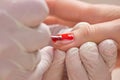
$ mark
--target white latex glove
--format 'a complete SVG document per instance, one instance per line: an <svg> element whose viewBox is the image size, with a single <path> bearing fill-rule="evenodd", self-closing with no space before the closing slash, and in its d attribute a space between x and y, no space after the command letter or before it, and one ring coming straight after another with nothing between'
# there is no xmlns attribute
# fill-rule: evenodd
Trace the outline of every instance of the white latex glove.
<svg viewBox="0 0 120 80"><path fill-rule="evenodd" d="M60 58L54 59L54 61L50 67L49 69L44 76L45 77L44 80L75 80L107 80L111 80L111 72L116 63L117 55L117 47L113 40L106 40L102 42L101 42L98 47L95 43L91 42L89 42L82 45L80 49L76 48L72 48L67 51L66 59L66 63L65 62L64 64L65 56L65 52L61 51L61 54L58 52L54 54L56 55L62 55L58 57ZM58 28L63 26L58 25L53 25L51 29L53 33L52 33L53 35L57 33L63 33L68 32L72 29L68 29L64 27L62 28ZM67 69L67 75L63 75L65 74L64 70ZM65 64L66 64L66 68L65 69ZM57 75L55 76L54 76L55 73ZM52 77L51 74L53 74L53 75ZM61 69L61 73L60 71ZM68 75L68 79L67 78ZM52 71L53 70L55 71Z"/></svg>
<svg viewBox="0 0 120 80"><path fill-rule="evenodd" d="M67 73L68 75L69 80L111 80L111 71L114 66L115 66L117 57L117 47L115 43L113 42L115 41L110 40L106 40L102 42L97 46L94 42L88 42L83 44L80 48L81 49L76 48L72 48L67 51L66 62Z"/></svg>
<svg viewBox="0 0 120 80"><path fill-rule="evenodd" d="M20 45L18 45L13 41L9 39L3 40L6 38L3 38L1 39L0 40L3 42L1 43L0 44L3 44L0 47L1 47L0 58L0 80L42 80L42 77L43 75L50 65L52 61L53 53L53 48L51 47L46 47L39 51L40 52L34 53L28 53L25 51L21 49L22 48L18 46Z"/></svg>
<svg viewBox="0 0 120 80"><path fill-rule="evenodd" d="M13 40L17 41L17 43L21 44L22 47L27 51L35 51L47 45L48 45L49 42L51 38L50 39L50 34L51 34L49 30L49 27L47 25L43 24L42 24L38 27L38 31L36 30L34 30L28 27L23 25L23 24L20 23L12 17L10 16L12 15L10 15L5 12L1 11L0 14L0 37L4 36L8 36L12 38Z"/></svg>
<svg viewBox="0 0 120 80"><path fill-rule="evenodd" d="M53 54L53 48L49 47L47 47L43 49L37 53L34 52L41 48L47 45L50 39L50 32L47 26L43 24L41 24L38 30L38 31L32 29L23 25L20 23L10 15L5 12L2 12L1 10L0 15L0 80L41 80L44 72L48 69L52 60Z"/></svg>
<svg viewBox="0 0 120 80"><path fill-rule="evenodd" d="M22 1L18 0L1 0L0 3L0 45L0 80L41 80L43 75L50 65L53 55L53 48L51 47L47 47L41 50L37 53L33 52L45 46L49 43L50 39L50 32L48 27L44 24L40 24L46 16L48 12L47 7L44 7L43 5L44 3L45 5L44 0L26 0ZM37 29L38 31L28 28L28 26L34 26L38 25L39 23L40 25ZM40 10L40 11L38 10L39 8Z"/></svg>
<svg viewBox="0 0 120 80"><path fill-rule="evenodd" d="M65 62L64 64L65 60L65 52L60 50L55 50L54 55L53 61L51 65L44 75L43 78L43 80L65 80L63 79L64 77L64 72L65 68L64 70L65 66Z"/></svg>
<svg viewBox="0 0 120 80"><path fill-rule="evenodd" d="M37 26L47 17L47 16L49 12L47 5L45 1L46 0L0 0L0 10L5 10L12 16L22 23L27 26L32 26L30 27Z"/></svg>

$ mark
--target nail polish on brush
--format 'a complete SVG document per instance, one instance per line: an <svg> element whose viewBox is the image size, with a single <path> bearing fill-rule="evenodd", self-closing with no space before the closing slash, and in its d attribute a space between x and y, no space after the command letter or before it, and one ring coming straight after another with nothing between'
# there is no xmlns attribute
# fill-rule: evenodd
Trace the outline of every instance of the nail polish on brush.
<svg viewBox="0 0 120 80"><path fill-rule="evenodd" d="M75 38L74 37L73 33L67 33L63 34L59 34L55 36L51 36L53 42L62 41L71 41Z"/></svg>

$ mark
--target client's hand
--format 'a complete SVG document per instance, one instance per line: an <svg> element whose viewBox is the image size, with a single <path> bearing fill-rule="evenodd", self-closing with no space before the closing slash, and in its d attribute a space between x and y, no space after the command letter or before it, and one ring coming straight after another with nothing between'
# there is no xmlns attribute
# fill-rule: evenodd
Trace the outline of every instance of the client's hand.
<svg viewBox="0 0 120 80"><path fill-rule="evenodd" d="M74 26L80 27L74 30L73 31L73 32L75 36L75 40L70 44L64 44L60 43L60 44L61 45L56 47L63 50L66 50L72 47L78 47L84 43L84 42L91 41L99 43L100 42L106 39L112 39L119 43L120 44L120 40L119 36L120 32L119 29L120 31L120 6L112 5L94 4L86 3L81 1L73 0L46 0L50 9L50 17L47 18L45 22L49 24L59 24L68 25L74 27ZM87 25L81 24L76 25L76 24L80 22L87 22L91 24L89 25L88 23ZM120 45L118 46L120 47Z"/></svg>
<svg viewBox="0 0 120 80"><path fill-rule="evenodd" d="M83 80L84 78L88 80L89 80L88 77L92 77L92 79L96 80L100 79L105 80L110 80L111 78L111 74L110 74L113 68L115 67L117 58L117 43L113 42L115 41L110 40L106 40L102 42L99 42L101 43L97 46L94 42L89 42L84 44L79 48L81 49L75 48L69 49L67 52L66 63L65 63L67 67L67 71L69 76L73 75L73 79L79 79ZM77 26L72 30L76 30L80 28L78 27L82 27L83 24L83 26L90 25L86 23L79 23L81 24L77 24L79 25ZM113 75L113 79L111 80L118 79L119 80L117 74L118 72L114 71L112 75ZM64 26L64 29L61 30L60 33L64 33L69 32L69 28L67 29L66 30ZM61 69L59 67L59 69L55 67L54 69L57 69L56 72L53 71L51 72L55 73ZM61 64L63 65L64 63L63 61L64 57L64 55L61 60L58 60L62 62ZM53 75L52 77L52 80L57 80L56 78L54 79ZM84 70L81 70L81 66L82 66L82 69ZM57 26L58 28L61 26ZM65 54L64 52L61 53ZM82 71L83 73L83 75L82 75ZM50 74L51 73L47 74L50 75ZM79 76L80 73L81 76ZM81 77L83 76L84 76L85 77ZM45 79L48 80L50 79ZM79 63L80 65L78 65ZM80 68L80 72L79 70ZM117 76L117 78L115 77ZM69 78L71 78L70 76ZM81 39L82 41L82 38ZM57 63L56 64L57 66Z"/></svg>

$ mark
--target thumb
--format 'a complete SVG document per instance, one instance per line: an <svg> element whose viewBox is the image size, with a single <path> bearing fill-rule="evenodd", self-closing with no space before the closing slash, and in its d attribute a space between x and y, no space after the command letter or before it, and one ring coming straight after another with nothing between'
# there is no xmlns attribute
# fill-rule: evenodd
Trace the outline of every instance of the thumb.
<svg viewBox="0 0 120 80"><path fill-rule="evenodd" d="M63 50L66 50L72 47L77 47L88 41L90 41L98 43L106 39L112 39L119 43L120 41L119 35L118 35L120 32L119 33L120 27L119 28L120 24L119 22L120 20L119 18L118 20L116 20L108 22L102 23L91 25L87 23L79 23L74 27L72 33L73 31L74 36L74 40L67 44L67 40L65 45L65 40L63 45L62 42L64 41L61 41L61 46L59 41L59 46L56 47L59 48Z"/></svg>

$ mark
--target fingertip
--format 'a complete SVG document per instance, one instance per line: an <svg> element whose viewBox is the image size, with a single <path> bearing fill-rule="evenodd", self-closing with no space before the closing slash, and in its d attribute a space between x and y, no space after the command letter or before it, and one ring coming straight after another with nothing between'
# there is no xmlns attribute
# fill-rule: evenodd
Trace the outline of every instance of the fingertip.
<svg viewBox="0 0 120 80"><path fill-rule="evenodd" d="M73 40L67 40L59 41L55 42L57 43L53 42L53 46L57 49L64 50L62 51L67 51L69 49L73 47L77 47L81 45L77 45L80 43L75 42L74 38Z"/></svg>
<svg viewBox="0 0 120 80"><path fill-rule="evenodd" d="M111 56L113 56L117 54L116 52L117 50L117 43L114 41L110 39L108 39L103 41L99 44L99 48L101 52L101 54ZM111 53L111 51L112 51L112 52Z"/></svg>
<svg viewBox="0 0 120 80"><path fill-rule="evenodd" d="M67 51L66 62L67 71L69 78L73 79L76 80L74 79L88 80L88 77L84 67L81 61L79 54L79 49L77 47L73 47L71 48Z"/></svg>
<svg viewBox="0 0 120 80"><path fill-rule="evenodd" d="M59 41L54 45L56 45L60 48L58 49L67 50L72 47L78 47L84 43L91 40L88 38L91 38L90 33L88 30L89 30L89 26L91 26L89 23L85 22L80 22L82 23L78 23L71 31L71 34L73 34L73 39L71 40L63 40Z"/></svg>
<svg viewBox="0 0 120 80"><path fill-rule="evenodd" d="M58 19L57 18L52 16L48 16L44 21L44 23L48 24L49 25L53 24L57 24Z"/></svg>
<svg viewBox="0 0 120 80"><path fill-rule="evenodd" d="M81 56L82 55L86 55L90 52L97 52L95 51L99 52L98 51L96 43L92 42L88 42L84 43L82 46L81 44L80 51Z"/></svg>
<svg viewBox="0 0 120 80"><path fill-rule="evenodd" d="M99 44L98 48L99 46L99 50L105 62L109 68L110 71L112 71L115 66L117 59L117 46L115 41L109 39L104 41L103 41Z"/></svg>
<svg viewBox="0 0 120 80"><path fill-rule="evenodd" d="M68 67L70 64L71 63L75 64L72 62L76 61L75 65L76 64L78 64L76 63L80 61L79 57L79 53L78 55L79 51L77 47L73 47L69 49L65 52L67 53L66 56L66 62Z"/></svg>
<svg viewBox="0 0 120 80"><path fill-rule="evenodd" d="M98 48L96 44L97 43L92 42L88 42L84 44L83 44L80 49L80 54L81 60L83 63L88 73L88 75L92 75L88 77L92 79L102 80L105 79L107 80L110 80L111 77L110 76L109 68L107 67L102 58L100 54L99 53ZM103 70L102 72L100 71ZM95 75L96 74L98 75Z"/></svg>

